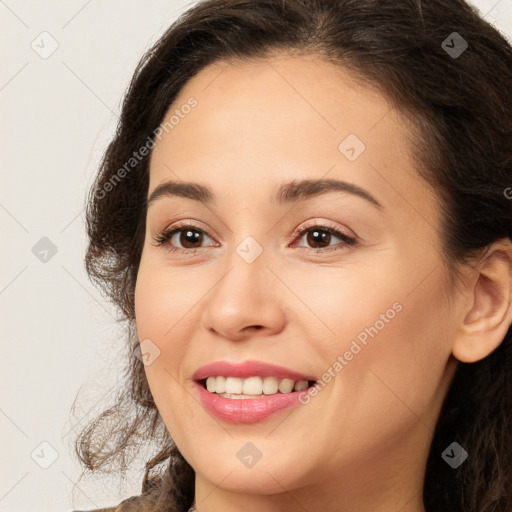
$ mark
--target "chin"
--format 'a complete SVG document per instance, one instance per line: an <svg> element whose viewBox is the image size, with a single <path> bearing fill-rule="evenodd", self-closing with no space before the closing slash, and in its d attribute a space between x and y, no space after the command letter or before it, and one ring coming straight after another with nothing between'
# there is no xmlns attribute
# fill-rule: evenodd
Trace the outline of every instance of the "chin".
<svg viewBox="0 0 512 512"><path fill-rule="evenodd" d="M218 446L216 450L202 450L198 444L191 455L190 462L195 471L208 481L222 489L231 492L264 495L273 495L305 485L307 478L307 469L304 465L305 461L302 455L295 460L286 455L285 451L280 451L274 447L261 448L261 458L254 461L247 460L244 464L244 453L250 453L250 448L244 452L239 448L251 442L249 440L231 439L231 446L227 443ZM236 455L241 452L240 458ZM254 444L258 444L257 439Z"/></svg>

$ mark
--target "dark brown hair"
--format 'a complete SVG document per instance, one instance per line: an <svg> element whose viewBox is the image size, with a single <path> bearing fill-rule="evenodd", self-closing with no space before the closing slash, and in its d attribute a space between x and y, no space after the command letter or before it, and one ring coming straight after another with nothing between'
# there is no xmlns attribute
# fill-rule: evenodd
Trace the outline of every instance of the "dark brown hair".
<svg viewBox="0 0 512 512"><path fill-rule="evenodd" d="M275 52L314 55L350 70L357 79L383 93L411 124L411 140L419 174L433 187L442 203L443 225L441 235L445 259L457 285L457 268L497 239L512 238L512 202L505 192L512 183L512 50L506 39L462 0L209 0L198 3L182 15L141 59L126 94L116 134L105 153L87 201L87 230L89 241L85 261L88 274L118 308L126 328L126 376L115 403L94 420L76 438L76 451L88 471L105 470L117 461L123 472L127 466L126 453L150 440L157 449L155 457L147 463L141 496L125 502L121 510L188 510L194 496L194 472L168 436L149 389L143 365L133 353L138 344L134 326L134 289L145 233L149 154L119 180L113 181L117 172L155 133L164 115L186 82L207 65L217 62L267 58ZM510 327L501 345L485 359L471 364L460 362L441 411L428 459L423 498L427 512L510 512L512 508L512 336ZM442 451L455 440L469 453L469 458L455 471L441 457ZM456 32L467 42L468 48L460 55L451 54L444 42Z"/></svg>

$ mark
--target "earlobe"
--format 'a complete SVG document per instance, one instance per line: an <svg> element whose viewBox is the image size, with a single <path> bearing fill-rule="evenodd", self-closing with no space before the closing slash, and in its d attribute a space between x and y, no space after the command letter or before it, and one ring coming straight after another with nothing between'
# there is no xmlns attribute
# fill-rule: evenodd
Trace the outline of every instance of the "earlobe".
<svg viewBox="0 0 512 512"><path fill-rule="evenodd" d="M512 242L508 239L503 239L492 244L474 270L478 275L471 278L472 288L470 292L470 306L461 317L461 322L452 349L453 356L461 362L475 362L484 358L496 349L504 339L512 322Z"/></svg>

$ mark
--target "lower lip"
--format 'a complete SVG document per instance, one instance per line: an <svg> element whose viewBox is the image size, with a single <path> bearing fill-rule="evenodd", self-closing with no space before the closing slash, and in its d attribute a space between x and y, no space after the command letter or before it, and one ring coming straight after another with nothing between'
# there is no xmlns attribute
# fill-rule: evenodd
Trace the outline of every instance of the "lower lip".
<svg viewBox="0 0 512 512"><path fill-rule="evenodd" d="M278 393L270 395L261 395L261 398L231 399L222 397L217 394L207 391L200 383L196 383L201 401L207 410L214 416L219 419L233 423L244 424L258 422L270 417L282 410L290 408L300 403L298 399L300 394L305 391L299 391L288 393Z"/></svg>

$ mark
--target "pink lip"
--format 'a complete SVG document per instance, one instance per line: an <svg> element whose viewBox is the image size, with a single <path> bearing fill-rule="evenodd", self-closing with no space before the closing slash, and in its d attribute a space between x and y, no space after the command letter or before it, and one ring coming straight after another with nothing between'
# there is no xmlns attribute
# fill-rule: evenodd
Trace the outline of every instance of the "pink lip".
<svg viewBox="0 0 512 512"><path fill-rule="evenodd" d="M263 377L272 376L281 379L288 378L296 381L301 380L318 380L314 376L302 374L284 367L258 361L249 360L242 363L232 363L225 361L218 361L203 366L196 371L193 376L194 380L199 381L205 379L210 376L229 376L243 378L254 376L259 376Z"/></svg>
<svg viewBox="0 0 512 512"><path fill-rule="evenodd" d="M243 424L261 421L277 413L282 410L300 403L298 399L301 393L306 393L308 390L296 391L289 393L279 393L271 395L264 395L260 398L234 399L225 398L206 390L199 382L195 384L201 401L205 408L214 416L219 419L233 423Z"/></svg>
<svg viewBox="0 0 512 512"><path fill-rule="evenodd" d="M221 420L228 421L232 423L252 423L266 419L282 410L298 404L300 393L306 393L307 390L284 393L278 393L271 395L261 395L261 398L234 399L224 398L217 394L207 391L200 382L210 376L229 376L243 378L254 376L271 376L281 379L288 378L296 381L301 380L315 381L316 377L299 373L283 367L257 361L249 361L239 364L235 364L224 361L218 361L204 366L197 370L193 376L200 399L205 408L214 416Z"/></svg>

